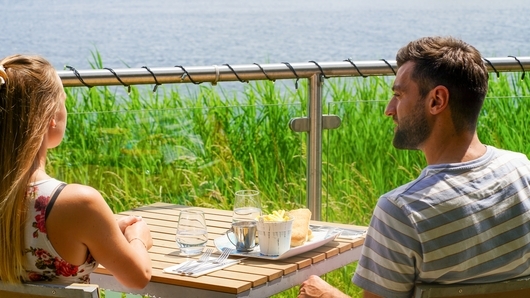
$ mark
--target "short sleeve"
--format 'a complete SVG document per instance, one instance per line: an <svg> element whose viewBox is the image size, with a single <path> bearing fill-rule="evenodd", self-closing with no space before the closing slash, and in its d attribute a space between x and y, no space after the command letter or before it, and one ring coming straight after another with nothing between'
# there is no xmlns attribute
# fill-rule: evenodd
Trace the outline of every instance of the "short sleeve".
<svg viewBox="0 0 530 298"><path fill-rule="evenodd" d="M406 213L392 201L384 196L379 199L373 214L362 251L362 254L352 281L357 285L365 290L384 297L411 297L417 275L417 265L421 260L421 246L417 234Z"/></svg>

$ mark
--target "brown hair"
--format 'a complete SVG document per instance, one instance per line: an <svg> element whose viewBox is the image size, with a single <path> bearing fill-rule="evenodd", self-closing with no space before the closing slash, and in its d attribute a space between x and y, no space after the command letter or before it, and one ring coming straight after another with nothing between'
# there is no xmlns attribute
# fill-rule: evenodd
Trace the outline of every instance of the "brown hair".
<svg viewBox="0 0 530 298"><path fill-rule="evenodd" d="M476 125L488 88L488 72L480 53L477 49L461 40L451 37L424 37L411 42L399 50L396 57L398 67L409 61L415 62L411 78L418 84L420 95L424 98L432 88L442 84L449 90L449 106L454 124L457 131L466 130L472 131L476 129Z"/></svg>
<svg viewBox="0 0 530 298"><path fill-rule="evenodd" d="M44 137L48 130L49 125L60 105L60 94L62 90L62 85L58 83L58 77L52 65L42 57L34 56L13 55L0 60L0 64L5 70L2 74L6 83L0 86L0 177L0 244L0 279L5 282L16 283L26 276L23 268L24 256L24 225L28 208L28 199L26 193L31 176L38 166L35 162Z"/></svg>

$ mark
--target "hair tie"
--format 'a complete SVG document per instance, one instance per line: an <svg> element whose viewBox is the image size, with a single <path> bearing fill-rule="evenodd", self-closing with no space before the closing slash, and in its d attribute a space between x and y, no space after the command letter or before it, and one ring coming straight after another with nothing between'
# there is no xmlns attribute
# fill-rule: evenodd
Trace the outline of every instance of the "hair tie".
<svg viewBox="0 0 530 298"><path fill-rule="evenodd" d="M4 66L0 64L0 86L4 85L6 83L7 77L7 72L6 74Z"/></svg>

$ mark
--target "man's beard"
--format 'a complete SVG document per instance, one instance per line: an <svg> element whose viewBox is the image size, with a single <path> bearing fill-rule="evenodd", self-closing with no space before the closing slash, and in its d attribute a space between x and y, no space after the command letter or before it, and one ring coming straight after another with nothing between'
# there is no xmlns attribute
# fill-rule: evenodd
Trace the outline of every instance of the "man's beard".
<svg viewBox="0 0 530 298"><path fill-rule="evenodd" d="M431 132L423 108L423 101L420 100L411 114L399 120L397 128L394 135L393 144L395 148L404 149L417 150L422 143L428 138Z"/></svg>

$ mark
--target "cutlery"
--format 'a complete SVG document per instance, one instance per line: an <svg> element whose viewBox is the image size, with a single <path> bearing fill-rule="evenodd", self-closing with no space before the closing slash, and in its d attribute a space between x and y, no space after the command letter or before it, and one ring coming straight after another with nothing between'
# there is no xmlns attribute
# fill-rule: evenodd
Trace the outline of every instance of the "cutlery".
<svg viewBox="0 0 530 298"><path fill-rule="evenodd" d="M174 270L176 272L181 273L199 266L204 263L208 262L211 254L214 250L212 248L208 248L198 260L194 261L192 260L185 263L183 264L185 264Z"/></svg>
<svg viewBox="0 0 530 298"><path fill-rule="evenodd" d="M204 265L199 268L193 269L192 272L185 274L188 276L192 276L198 274L200 274L206 271L219 267L221 268L226 265L231 265L241 263L241 261L246 258L242 258L244 259L228 259L218 264L212 264L214 263Z"/></svg>
<svg viewBox="0 0 530 298"><path fill-rule="evenodd" d="M188 268L183 272L180 272L187 275L192 275L198 272L213 268L224 264L224 262L234 250L228 248L224 248L222 254L216 259L210 262L204 262L192 268Z"/></svg>

